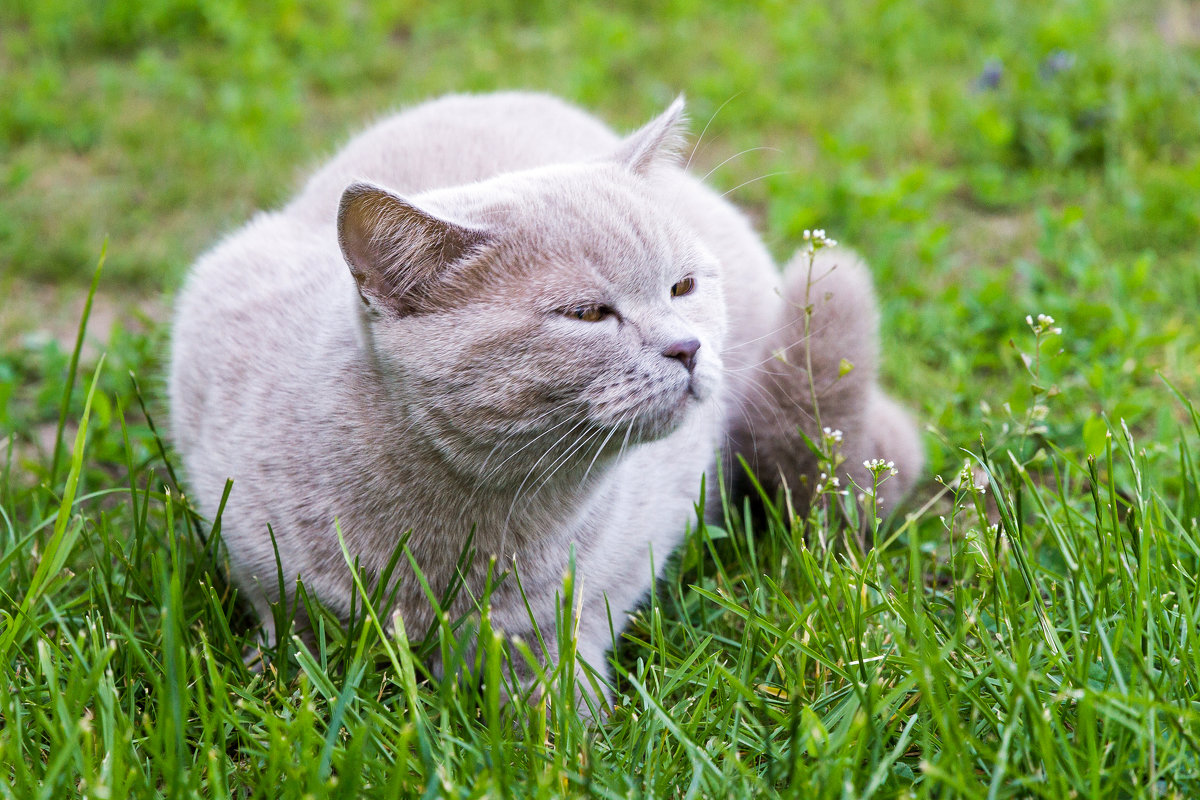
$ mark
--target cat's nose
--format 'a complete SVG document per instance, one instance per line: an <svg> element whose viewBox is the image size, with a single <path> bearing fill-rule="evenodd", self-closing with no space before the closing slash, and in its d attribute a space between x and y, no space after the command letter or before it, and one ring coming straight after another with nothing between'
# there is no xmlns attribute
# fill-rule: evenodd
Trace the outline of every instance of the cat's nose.
<svg viewBox="0 0 1200 800"><path fill-rule="evenodd" d="M677 341L671 344L663 351L663 355L668 358L678 359L685 367L690 374L694 371L696 359L695 358L697 352L700 347L700 341L696 338L689 338L689 339Z"/></svg>

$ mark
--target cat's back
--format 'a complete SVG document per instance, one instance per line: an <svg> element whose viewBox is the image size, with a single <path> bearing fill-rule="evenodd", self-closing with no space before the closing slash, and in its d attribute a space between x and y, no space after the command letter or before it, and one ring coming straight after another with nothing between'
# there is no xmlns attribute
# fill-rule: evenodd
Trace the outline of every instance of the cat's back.
<svg viewBox="0 0 1200 800"><path fill-rule="evenodd" d="M474 183L502 173L591 159L616 146L620 139L605 125L580 109L549 95L515 91L481 95L460 94L442 97L401 111L378 122L352 139L337 155L309 179L301 193L286 208L284 213L318 222L331 222L342 192L353 181L366 178L408 195L439 188Z"/></svg>
<svg viewBox="0 0 1200 800"><path fill-rule="evenodd" d="M176 299L168 389L174 440L186 451L195 451L214 429L228 428L231 420L270 415L278 398L297 377L309 373L316 353L353 346L353 287L342 264L335 240L276 212L259 215L196 262Z"/></svg>

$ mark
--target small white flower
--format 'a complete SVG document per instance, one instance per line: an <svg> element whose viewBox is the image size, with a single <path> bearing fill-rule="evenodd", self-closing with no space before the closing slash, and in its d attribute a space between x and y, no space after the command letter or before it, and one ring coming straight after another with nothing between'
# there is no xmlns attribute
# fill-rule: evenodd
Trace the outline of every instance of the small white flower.
<svg viewBox="0 0 1200 800"><path fill-rule="evenodd" d="M897 475L898 471L895 467L894 462L885 460L880 458L867 460L863 462L864 467L871 472L873 476L877 477L886 472L890 475Z"/></svg>
<svg viewBox="0 0 1200 800"><path fill-rule="evenodd" d="M819 229L811 230L805 229L802 234L805 241L810 243L810 248L814 250L826 247L832 247L837 245L837 241L828 237L824 229Z"/></svg>
<svg viewBox="0 0 1200 800"><path fill-rule="evenodd" d="M1035 335L1060 335L1063 329L1054 325L1055 321L1052 316L1045 314L1037 314L1036 322L1031 315L1027 315L1025 320Z"/></svg>

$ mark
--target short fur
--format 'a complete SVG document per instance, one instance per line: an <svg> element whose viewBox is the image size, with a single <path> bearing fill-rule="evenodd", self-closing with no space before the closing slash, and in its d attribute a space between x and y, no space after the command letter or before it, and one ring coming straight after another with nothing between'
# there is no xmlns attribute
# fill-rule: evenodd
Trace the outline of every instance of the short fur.
<svg viewBox="0 0 1200 800"><path fill-rule="evenodd" d="M234 580L270 629L277 584L270 524L289 586L298 578L334 611L348 613L352 588L334 524L368 576L379 572L402 534L436 592L451 582L461 547L473 529L477 554L466 585L478 593L491 555L516 566L535 619L554 656L555 599L573 547L582 604L578 654L598 668L612 643L607 609L617 622L642 599L693 517L702 477L724 442L753 461L770 487L811 474L815 466L796 430L816 431L801 338L806 259L794 261L783 280L742 214L674 163L682 102L623 141L589 115L548 96L508 93L442 98L387 118L350 142L282 211L261 214L197 263L178 299L169 385L173 436L200 508L214 515L227 477L235 480L222 520ZM834 250L821 253L811 343L821 422L841 429L856 479L864 457L892 458L903 468L892 495L909 486L921 462L912 422L876 388L876 319L868 274L855 258ZM494 625L534 642L526 606L510 579L492 597ZM401 580L396 606L409 630L425 629L432 612L416 580ZM596 322L571 316L591 304L614 311ZM685 278L695 279L692 292L671 296ZM856 369L838 378L843 357Z"/></svg>

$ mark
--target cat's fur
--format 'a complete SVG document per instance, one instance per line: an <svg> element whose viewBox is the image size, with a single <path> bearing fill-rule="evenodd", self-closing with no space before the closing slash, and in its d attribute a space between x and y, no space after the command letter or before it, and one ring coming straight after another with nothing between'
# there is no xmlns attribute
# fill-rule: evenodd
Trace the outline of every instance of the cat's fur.
<svg viewBox="0 0 1200 800"><path fill-rule="evenodd" d="M352 588L334 524L367 577L380 571L402 534L436 592L450 583L461 548L472 529L477 553L466 586L478 593L491 555L516 568L535 620L553 653L555 600L573 546L582 605L578 653L599 668L611 643L608 608L617 622L642 599L694 515L702 478L718 448L728 443L749 458L769 487L813 473L814 464L796 429L816 433L802 338L807 262L802 256L783 281L743 215L673 163L682 103L623 141L592 117L549 96L509 93L442 98L388 118L351 141L283 210L261 215L198 262L178 300L169 386L174 440L201 509L214 515L227 477L235 480L222 520L234 580L269 628L278 584L270 524L289 588L297 577L337 613L348 612ZM864 457L893 458L904 471L887 485L893 498L910 483L921 461L912 423L876 387L876 320L868 273L851 255L836 251L820 252L810 293L812 369L822 424L844 431L848 470L862 482ZM494 625L535 642L517 582L508 580L491 599ZM425 629L432 611L417 581L405 579L395 602L408 630ZM570 316L592 303L616 312L595 322ZM689 276L695 289L672 294ZM856 368L839 378L843 358Z"/></svg>

